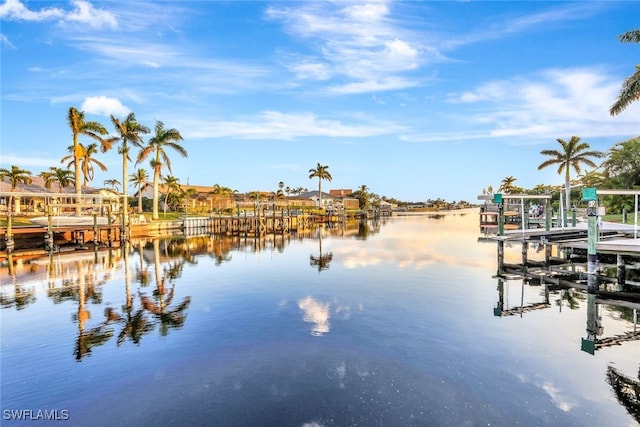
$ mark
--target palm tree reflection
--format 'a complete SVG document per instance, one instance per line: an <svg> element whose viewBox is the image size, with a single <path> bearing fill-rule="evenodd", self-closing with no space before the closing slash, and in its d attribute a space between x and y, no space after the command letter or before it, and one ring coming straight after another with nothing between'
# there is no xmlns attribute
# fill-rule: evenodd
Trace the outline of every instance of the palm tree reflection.
<svg viewBox="0 0 640 427"><path fill-rule="evenodd" d="M175 285L167 292L162 283L154 293L153 299L142 294L140 294L141 303L143 308L153 314L160 323L160 331L163 336L166 335L171 328L180 328L184 323L186 319L186 315L185 311L188 307L191 301L190 297L186 296L178 306L172 309L170 307L173 301L175 289ZM162 280L164 283L166 275Z"/></svg>
<svg viewBox="0 0 640 427"><path fill-rule="evenodd" d="M148 321L144 308L140 308L134 312L133 305L133 298L130 289L130 284L128 247L129 243L125 242L125 255L124 259L125 265L125 286L126 302L123 307L124 317L118 319L124 324L117 338L117 345L120 345L129 339L135 344L139 344L142 336L150 332L154 329L154 324ZM147 269L142 266L142 250L140 247L140 268L137 273L138 280L140 280L141 272L145 273L142 277L148 278Z"/></svg>
<svg viewBox="0 0 640 427"><path fill-rule="evenodd" d="M318 270L318 272L328 269L329 265L333 258L332 252L327 253L323 254L322 246L322 242L323 228L319 227L317 231L318 236L319 248L319 256L310 255L310 265L316 267Z"/></svg>
<svg viewBox="0 0 640 427"><path fill-rule="evenodd" d="M171 328L180 328L186 319L186 315L185 311L188 307L191 301L190 297L186 296L178 306L172 309L170 308L175 294L175 283L168 292L164 284L168 281L172 282L181 275L184 261L177 261L171 265L169 269L165 270L161 279L160 274L161 267L159 241L154 239L154 252L156 283L156 288L153 293L153 297L149 297L139 292L142 308L153 314L153 315L160 323L160 331L163 336L166 335Z"/></svg>
<svg viewBox="0 0 640 427"><path fill-rule="evenodd" d="M108 309L105 310L105 321L94 327L89 329L85 329L85 323L90 319L91 315L85 307L87 299L93 294L95 289L93 280L88 281L85 279L95 277L91 275L85 275L84 266L83 262L77 261L78 271L78 310L75 318L78 323L78 333L74 353L77 361L81 361L83 357L90 353L93 347L102 345L110 339L113 335L113 329L108 325L113 321L114 314ZM86 290L87 284L91 291L87 294Z"/></svg>

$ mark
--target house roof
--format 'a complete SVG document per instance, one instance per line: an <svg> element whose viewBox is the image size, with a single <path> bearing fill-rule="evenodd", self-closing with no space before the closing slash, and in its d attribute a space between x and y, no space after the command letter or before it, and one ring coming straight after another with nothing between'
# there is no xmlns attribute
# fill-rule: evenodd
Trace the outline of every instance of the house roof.
<svg viewBox="0 0 640 427"><path fill-rule="evenodd" d="M4 180L0 181L0 192L38 193L51 194L75 194L75 185L70 185L60 189L58 183L52 183L51 188L46 188L44 178L37 176L33 176L30 184L19 183L13 191L8 177L5 177ZM82 186L82 194L93 194L102 190L87 186Z"/></svg>
<svg viewBox="0 0 640 427"><path fill-rule="evenodd" d="M318 191L310 191L299 194L298 197L303 198L314 198L318 197L319 193ZM322 193L322 198L325 199L335 199L336 197L330 194L323 192Z"/></svg>

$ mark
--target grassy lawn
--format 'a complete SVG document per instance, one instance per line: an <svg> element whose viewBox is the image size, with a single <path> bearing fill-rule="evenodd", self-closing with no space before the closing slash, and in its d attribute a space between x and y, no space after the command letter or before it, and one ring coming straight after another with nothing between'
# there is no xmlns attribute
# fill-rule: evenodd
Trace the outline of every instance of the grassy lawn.
<svg viewBox="0 0 640 427"><path fill-rule="evenodd" d="M14 217L12 222L12 226L16 227L23 226L27 226L32 225L28 218L23 216L18 216ZM6 227L7 225L7 220L6 216L1 218L0 219L0 227Z"/></svg>
<svg viewBox="0 0 640 427"><path fill-rule="evenodd" d="M610 215L605 215L603 218L604 221L620 223L622 223L622 214L612 214ZM626 224L630 224L633 225L634 223L634 214L633 212L626 214ZM639 216L639 222L640 220L640 214Z"/></svg>

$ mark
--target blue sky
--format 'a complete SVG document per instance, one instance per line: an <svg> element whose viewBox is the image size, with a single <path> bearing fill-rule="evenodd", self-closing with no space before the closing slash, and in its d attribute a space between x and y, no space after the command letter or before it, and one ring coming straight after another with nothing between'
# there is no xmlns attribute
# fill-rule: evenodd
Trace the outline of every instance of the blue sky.
<svg viewBox="0 0 640 427"><path fill-rule="evenodd" d="M72 140L65 116L72 105L113 132L109 114L122 118L132 110L140 122L153 129L156 119L181 132L188 159L170 151L173 174L183 183L227 186L241 191L276 191L280 180L287 186L317 188L317 181L307 177L318 162L328 166L334 180L322 188L356 188L363 184L379 195L414 201L436 198L473 201L489 184L497 188L504 177L515 176L517 185L527 188L540 184L561 184L563 180L554 167L538 172L542 149L556 148L556 139L577 135L600 151L638 135L640 127L640 105L634 104L616 118L607 112L617 95L623 79L635 71L640 45L619 43L617 35L640 27L640 2L480 2L204 1L34 1L6 0L0 5L1 87L0 167L18 166L36 173L59 164ZM121 158L114 149L97 157L110 168L106 173L98 172L92 186L102 186L105 179L121 179ZM150 168L148 162L128 168Z"/></svg>

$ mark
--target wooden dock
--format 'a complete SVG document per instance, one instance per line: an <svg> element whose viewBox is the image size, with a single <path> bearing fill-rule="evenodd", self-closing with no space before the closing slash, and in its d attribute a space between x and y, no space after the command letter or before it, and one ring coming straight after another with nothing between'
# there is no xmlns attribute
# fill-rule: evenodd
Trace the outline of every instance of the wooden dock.
<svg viewBox="0 0 640 427"><path fill-rule="evenodd" d="M138 237L150 237L181 234L187 236L207 234L215 234L244 237L263 238L269 235L288 235L293 232L305 231L321 224L332 225L356 219L345 215L315 215L306 213L297 215L289 215L281 212L269 215L252 215L189 217L177 220L146 222L132 214L133 222L124 230L121 224L100 225L96 223L92 225L83 224L46 227L39 225L11 227L12 238L19 243L14 249L38 248L44 250L64 245L83 248L87 245L112 247L121 244L123 240ZM7 227L0 227L0 259L7 256Z"/></svg>

